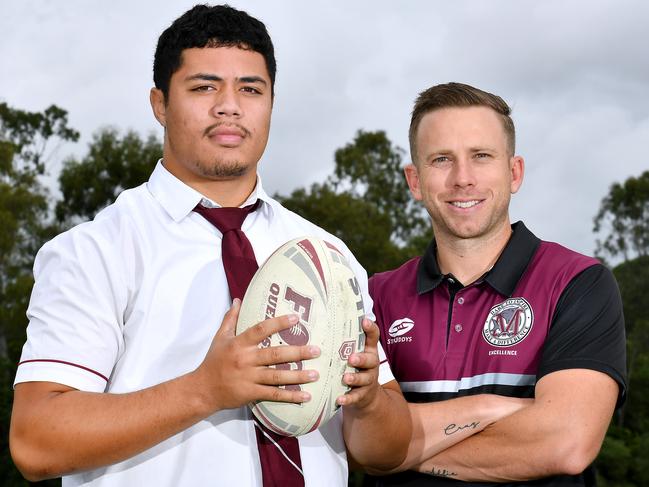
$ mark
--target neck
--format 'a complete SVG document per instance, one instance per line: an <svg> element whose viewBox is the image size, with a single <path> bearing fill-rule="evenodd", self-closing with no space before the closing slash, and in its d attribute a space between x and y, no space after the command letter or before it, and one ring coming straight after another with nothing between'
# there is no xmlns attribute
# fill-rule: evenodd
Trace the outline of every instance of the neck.
<svg viewBox="0 0 649 487"><path fill-rule="evenodd" d="M512 231L508 218L498 230L489 234L475 238L459 238L446 235L435 236L437 247L437 257L440 270L443 274L452 274L464 285L471 284L482 276L495 264L510 238Z"/></svg>
<svg viewBox="0 0 649 487"><path fill-rule="evenodd" d="M256 185L256 174L252 173L253 178L247 178L241 177L228 180L198 181L194 184L186 183L206 197L224 207L237 207L242 205L248 198L254 190Z"/></svg>
<svg viewBox="0 0 649 487"><path fill-rule="evenodd" d="M247 171L240 175L228 177L208 177L189 171L181 165L165 162L163 159L163 164L168 171L180 180L206 197L224 207L237 207L243 204L254 190L256 185L256 165L248 169Z"/></svg>

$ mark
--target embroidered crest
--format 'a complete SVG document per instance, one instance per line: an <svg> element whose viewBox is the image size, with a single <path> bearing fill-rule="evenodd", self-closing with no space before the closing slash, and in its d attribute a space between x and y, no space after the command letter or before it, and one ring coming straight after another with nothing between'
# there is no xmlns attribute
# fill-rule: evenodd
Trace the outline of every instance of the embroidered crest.
<svg viewBox="0 0 649 487"><path fill-rule="evenodd" d="M483 328L483 338L492 345L498 347L510 347L522 341L529 333L533 324L533 314L530 304L523 298L509 298L491 309Z"/></svg>

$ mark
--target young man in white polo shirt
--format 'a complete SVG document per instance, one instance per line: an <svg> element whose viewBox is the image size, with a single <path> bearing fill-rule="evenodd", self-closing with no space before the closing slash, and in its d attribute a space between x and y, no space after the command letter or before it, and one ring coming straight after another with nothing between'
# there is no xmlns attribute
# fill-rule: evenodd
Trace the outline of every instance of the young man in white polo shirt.
<svg viewBox="0 0 649 487"><path fill-rule="evenodd" d="M301 392L277 384L301 384L318 379L313 371L271 371L264 366L311 358L319 352L306 346L260 350L257 345L264 337L295 324L296 316L272 318L236 337L234 333L239 301L231 302L221 256L221 233L193 210L199 202L207 206L242 207L260 200L258 209L247 216L242 228L260 263L280 244L303 234L322 236L340 248L352 263L362 285L367 312L371 309L365 273L343 243L285 208L266 194L255 170L268 140L276 65L271 41L262 22L227 6L196 6L174 22L160 37L155 57L151 102L154 114L165 130L163 160L157 164L148 183L125 192L91 222L82 224L47 243L37 255L27 341L17 373L11 431L11 450L16 465L30 481L64 475L64 485L188 485L262 485L253 421L246 403L271 399L298 403L309 399ZM405 456L410 430L408 409L386 364L379 365L378 327L366 320L367 348L349 359L360 371L344 378L354 389L338 400L345 410L320 429L299 438L302 480L309 486L347 485L345 445L358 463L385 469L398 464Z"/></svg>

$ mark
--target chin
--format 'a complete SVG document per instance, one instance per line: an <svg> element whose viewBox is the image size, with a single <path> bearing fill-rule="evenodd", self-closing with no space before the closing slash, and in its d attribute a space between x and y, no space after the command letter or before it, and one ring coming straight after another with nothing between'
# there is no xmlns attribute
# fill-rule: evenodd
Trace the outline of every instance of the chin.
<svg viewBox="0 0 649 487"><path fill-rule="evenodd" d="M244 175L248 172L250 165L238 161L218 161L208 165L202 164L197 165L201 175L208 178L221 179L226 179L242 177Z"/></svg>
<svg viewBox="0 0 649 487"><path fill-rule="evenodd" d="M482 236L487 233L487 229L480 226L472 225L464 225L460 226L452 226L448 228L455 237L464 239L475 238Z"/></svg>

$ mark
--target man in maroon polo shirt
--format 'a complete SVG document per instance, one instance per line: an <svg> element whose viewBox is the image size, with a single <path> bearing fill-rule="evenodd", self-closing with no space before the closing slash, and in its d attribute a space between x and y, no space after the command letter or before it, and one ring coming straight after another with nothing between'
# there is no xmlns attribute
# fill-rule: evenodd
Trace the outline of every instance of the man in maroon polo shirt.
<svg viewBox="0 0 649 487"><path fill-rule="evenodd" d="M431 218L435 237L424 255L408 261L398 269L373 276L370 283L381 340L395 376L409 402L414 427L408 457L394 474L375 478L376 485L440 485L505 483L549 486L594 485L592 463L598 453L616 404L620 404L625 394L625 342L622 306L617 286L610 271L594 259L536 237L521 221L512 225L509 216L510 195L519 191L524 175L524 159L514 155L515 132L508 105L499 97L464 84L452 83L432 87L420 94L414 106L409 135L413 163L404 169L413 197L423 202Z"/></svg>

